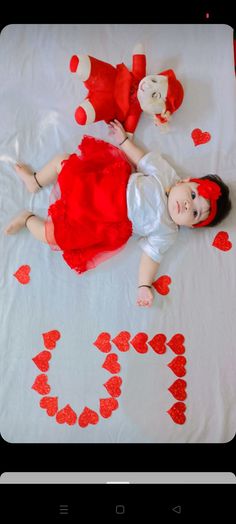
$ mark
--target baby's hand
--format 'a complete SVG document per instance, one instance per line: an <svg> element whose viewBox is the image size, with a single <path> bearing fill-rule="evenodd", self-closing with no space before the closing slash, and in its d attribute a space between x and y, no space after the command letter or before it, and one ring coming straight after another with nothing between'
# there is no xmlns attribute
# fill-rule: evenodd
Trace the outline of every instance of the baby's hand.
<svg viewBox="0 0 236 524"><path fill-rule="evenodd" d="M119 146L127 136L126 132L124 128L120 122L117 120L115 118L113 122L112 120L109 124L111 131L114 136L115 141Z"/></svg>
<svg viewBox="0 0 236 524"><path fill-rule="evenodd" d="M142 287L138 289L138 293L136 305L141 306L146 306L151 307L153 302L154 296L153 298L153 293L151 289L146 287Z"/></svg>

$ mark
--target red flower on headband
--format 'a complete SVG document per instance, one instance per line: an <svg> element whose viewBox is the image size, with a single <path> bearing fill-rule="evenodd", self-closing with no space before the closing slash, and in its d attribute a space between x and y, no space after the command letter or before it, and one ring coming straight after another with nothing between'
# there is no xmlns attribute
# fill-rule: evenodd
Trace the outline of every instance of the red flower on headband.
<svg viewBox="0 0 236 524"><path fill-rule="evenodd" d="M197 180L198 186L198 194L203 197L210 200L213 199L213 200L217 200L221 194L221 189L218 184L214 182L207 179L203 180Z"/></svg>
<svg viewBox="0 0 236 524"><path fill-rule="evenodd" d="M217 210L217 201L220 195L222 194L220 186L216 183L210 180L206 179L191 179L189 180L198 184L197 190L199 195L205 198L210 200L210 212L208 218L198 223L193 225L193 227L203 227L209 224L214 220Z"/></svg>

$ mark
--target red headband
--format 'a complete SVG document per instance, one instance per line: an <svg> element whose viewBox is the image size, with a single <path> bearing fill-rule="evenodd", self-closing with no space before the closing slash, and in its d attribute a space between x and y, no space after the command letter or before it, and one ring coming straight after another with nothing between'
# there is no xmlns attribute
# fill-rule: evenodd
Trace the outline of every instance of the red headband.
<svg viewBox="0 0 236 524"><path fill-rule="evenodd" d="M221 189L218 184L210 180L206 179L190 179L191 182L196 182L198 185L197 190L199 195L209 200L210 200L210 213L208 217L204 220L192 226L194 227L202 227L207 225L212 222L215 217L217 210L217 201L221 194Z"/></svg>

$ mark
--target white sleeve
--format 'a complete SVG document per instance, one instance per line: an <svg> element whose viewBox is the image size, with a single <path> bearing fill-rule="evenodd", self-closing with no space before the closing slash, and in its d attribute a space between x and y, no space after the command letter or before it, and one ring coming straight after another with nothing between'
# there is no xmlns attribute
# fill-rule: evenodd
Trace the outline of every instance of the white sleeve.
<svg viewBox="0 0 236 524"><path fill-rule="evenodd" d="M164 172L168 169L170 169L170 167L167 161L156 151L157 152L150 152L144 155L139 161L137 165L137 171L139 171L147 175L151 175L156 173L157 171L160 172Z"/></svg>
<svg viewBox="0 0 236 524"><path fill-rule="evenodd" d="M158 249L152 245L148 239L150 237L143 237L138 240L139 247L140 246L145 253L156 262L160 263L162 257L158 251Z"/></svg>
<svg viewBox="0 0 236 524"><path fill-rule="evenodd" d="M170 247L174 242L176 238L176 235L171 234L164 237L161 237L157 235L149 235L146 237L141 237L138 241L139 245L146 254L156 262L160 263L162 259L164 254Z"/></svg>

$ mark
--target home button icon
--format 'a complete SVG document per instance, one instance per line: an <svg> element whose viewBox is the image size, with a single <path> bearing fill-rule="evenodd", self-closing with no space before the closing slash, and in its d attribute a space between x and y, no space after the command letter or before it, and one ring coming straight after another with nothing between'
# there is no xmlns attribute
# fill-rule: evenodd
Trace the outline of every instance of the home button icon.
<svg viewBox="0 0 236 524"><path fill-rule="evenodd" d="M116 514L119 515L123 515L125 512L125 506L123 505L116 505Z"/></svg>

